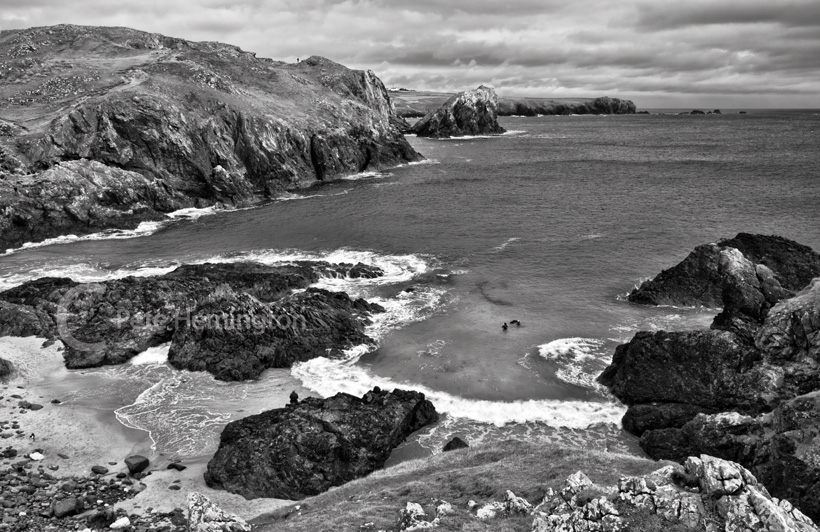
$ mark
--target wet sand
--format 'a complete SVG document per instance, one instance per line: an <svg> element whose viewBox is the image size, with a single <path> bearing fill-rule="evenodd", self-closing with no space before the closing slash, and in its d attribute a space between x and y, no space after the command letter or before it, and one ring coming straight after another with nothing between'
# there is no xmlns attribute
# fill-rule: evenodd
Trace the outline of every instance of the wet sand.
<svg viewBox="0 0 820 532"><path fill-rule="evenodd" d="M107 467L110 475L128 471L123 460L134 453L149 457L151 474L141 481L148 487L135 497L117 505L130 513L145 513L150 508L165 512L178 508L187 509L187 493L193 491L203 493L219 506L246 519L250 519L292 502L273 499L246 500L240 496L207 488L203 479L207 458L188 464L184 471L168 470L169 458L151 450L152 442L147 432L126 427L117 420L115 410L134 401L139 392L135 391L113 398L107 395L95 403L87 400L62 400L71 396L65 382L77 382L77 371L65 370L60 343L43 348L44 339L1 337L0 342L0 357L10 361L16 369L8 382L0 384L0 421L8 428L1 433L9 438L0 439L0 447L13 446L20 456L39 450L44 456L43 466L59 466L52 474L59 477L86 476L95 464ZM24 410L18 407L20 400L44 406L39 410ZM171 484L179 484L180 490L168 489ZM10 429L15 420L20 429ZM61 400L59 404L50 403L54 399Z"/></svg>

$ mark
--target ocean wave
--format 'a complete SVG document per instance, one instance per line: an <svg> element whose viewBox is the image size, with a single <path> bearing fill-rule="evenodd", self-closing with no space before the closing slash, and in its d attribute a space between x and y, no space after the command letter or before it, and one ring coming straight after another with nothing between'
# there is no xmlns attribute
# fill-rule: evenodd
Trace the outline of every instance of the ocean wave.
<svg viewBox="0 0 820 532"><path fill-rule="evenodd" d="M505 132L500 134L474 135L468 135L453 137L448 137L433 139L439 141L458 141L467 140L486 139L501 138L509 136L521 135L527 132L524 130L509 130Z"/></svg>
<svg viewBox="0 0 820 532"><path fill-rule="evenodd" d="M344 362L320 358L297 364L291 370L292 375L300 380L304 386L325 397L344 392L360 396L376 386L389 390L399 388L420 391L436 406L437 411L451 416L499 426L532 422L540 422L550 426L582 429L600 423L619 423L626 409L623 405L610 402L544 400L496 401L462 398L446 392L434 390L419 384L392 381L388 378L371 375L363 368L355 364L356 356Z"/></svg>
<svg viewBox="0 0 820 532"><path fill-rule="evenodd" d="M601 350L604 344L603 340L592 338L580 338L576 337L558 339L538 347L539 355L544 359L554 363L559 366L555 373L557 378L567 383L586 388L604 390L596 381L597 377L607 364L608 353Z"/></svg>
<svg viewBox="0 0 820 532"><path fill-rule="evenodd" d="M365 179L380 179L392 176L393 174L388 172L376 171L366 171L359 173L355 174L346 176L341 178L341 180L351 181L355 181Z"/></svg>
<svg viewBox="0 0 820 532"><path fill-rule="evenodd" d="M31 268L24 272L11 274L0 277L0 290L5 290L31 280L43 277L67 277L75 281L86 283L118 279L131 276L142 277L158 276L169 273L183 264L230 263L251 261L269 265L279 265L305 261L323 261L336 264L343 263L354 264L360 262L382 268L384 276L371 279L363 278L323 278L313 286L336 291L346 291L358 297L365 297L362 291L364 287L405 282L432 269L436 259L430 256L409 254L405 255L392 255L375 252L341 248L324 252L307 252L293 249L279 250L266 249L215 255L186 261L135 263L116 269L107 269L98 264L80 263L56 266L49 265Z"/></svg>
<svg viewBox="0 0 820 532"><path fill-rule="evenodd" d="M501 244L493 248L493 251L498 252L505 250L508 246L514 242L521 240L521 238L519 237L511 237Z"/></svg>
<svg viewBox="0 0 820 532"><path fill-rule="evenodd" d="M605 235L602 233L592 233L590 234L582 235L579 240L589 240L601 238Z"/></svg>
<svg viewBox="0 0 820 532"><path fill-rule="evenodd" d="M424 159L419 161L413 161L396 166L396 168L424 165L436 165L441 164L439 160L435 159Z"/></svg>
<svg viewBox="0 0 820 532"><path fill-rule="evenodd" d="M19 247L7 249L1 256L7 256L22 251L42 247L88 241L109 240L130 239L154 234L169 223L178 220L195 220L204 216L212 215L228 209L218 209L213 207L205 208L186 208L166 214L165 220L141 222L135 229L109 229L98 232L80 236L71 234L54 237L39 242L25 243Z"/></svg>
<svg viewBox="0 0 820 532"><path fill-rule="evenodd" d="M345 195L350 192L346 188L340 192L330 194L311 194L305 195L299 194L292 192L287 192L280 195L275 198L275 201L289 201L311 199L311 198L332 197Z"/></svg>

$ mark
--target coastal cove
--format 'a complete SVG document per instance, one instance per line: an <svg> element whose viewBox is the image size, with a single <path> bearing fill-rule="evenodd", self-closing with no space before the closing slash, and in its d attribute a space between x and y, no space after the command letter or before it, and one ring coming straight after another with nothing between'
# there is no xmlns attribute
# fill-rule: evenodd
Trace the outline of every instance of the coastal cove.
<svg viewBox="0 0 820 532"><path fill-rule="evenodd" d="M174 370L166 364L168 346L158 346L122 365L61 371L59 379L43 377L29 386L45 399L59 398L68 407L105 411L106 423L121 423L122 456L139 449L161 468L178 459L187 465L183 490L207 491L201 476L227 422L285 405L292 390L303 397L327 397L341 391L361 396L375 386L422 390L441 415L439 423L418 432L392 454L388 467L414 457L435 454L455 435L473 444L495 444L513 438L532 445L555 444L643 456L636 439L619 428L625 408L594 380L610 362L616 347L640 331L706 329L719 309L634 305L625 298L635 285L678 262L695 246L742 232L779 234L820 250L819 184L813 174L820 157L807 147L820 132L820 117L812 113L774 111L749 115L697 116L648 115L500 118L507 133L497 137L438 140L407 137L413 149L428 158L424 162L360 174L281 196L260 207L240 210L207 210L156 225L132 238L90 239L16 250L0 257L0 286L5 290L35 278L51 276L87 281L168 274L182 264L257 261L270 266L304 260L378 266L385 274L378 278L322 277L314 286L344 292L384 306L365 330L379 344L349 349L345 359L316 358L287 369L268 369L258 381L221 382L207 373ZM273 508L231 497L213 500L248 519ZM174 476L164 470L152 478L148 501L158 504ZM33 350L10 360L24 367L36 363ZM523 324L503 331L500 324L515 319ZM166 511L185 503L170 497Z"/></svg>
<svg viewBox="0 0 820 532"><path fill-rule="evenodd" d="M375 300L389 309L369 330L380 340L379 348L342 363L319 359L277 373L282 390L303 389L325 396L341 391L362 394L374 385L418 387L446 414L444 423L421 437L421 445L435 451L455 433L475 442L513 436L570 442L591 440L601 447L635 448L616 426L623 410L593 383L617 346L639 330L707 327L716 311L679 308L640 308L626 302L623 297L637 282L680 260L693 246L741 231L778 233L818 249L817 183L810 176L816 155L800 149L819 125L814 115L770 112L755 115L710 117L644 116L501 118L507 135L489 139L426 140L409 137L414 148L428 158L428 163L357 176L288 196L262 207L175 222L148 236L124 240L85 241L23 250L1 258L3 287L40 276L68 276L82 281L163 273L187 262L258 260L272 264L282 260L312 259L380 265L388 274L381 280L325 279L319 284ZM143 392L143 403L173 401L175 387L159 384L169 376L156 377ZM520 318L524 326L502 333L500 323ZM224 416L200 405L210 424ZM614 428L583 432L588 426L603 422ZM167 444L160 452L179 453L182 445ZM768 186L775 174L781 187Z"/></svg>

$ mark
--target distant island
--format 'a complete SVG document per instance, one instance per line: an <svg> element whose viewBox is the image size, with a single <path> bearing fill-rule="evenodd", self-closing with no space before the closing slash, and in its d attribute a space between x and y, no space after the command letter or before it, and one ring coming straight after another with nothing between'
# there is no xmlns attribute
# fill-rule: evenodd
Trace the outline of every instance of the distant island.
<svg viewBox="0 0 820 532"><path fill-rule="evenodd" d="M590 98L554 98L510 97L498 96L498 116L528 116L553 115L590 114L636 114L636 105L630 100L606 97ZM446 92L417 91L402 88L390 90L389 94L395 106L397 115L402 118L420 118L437 109L455 94Z"/></svg>

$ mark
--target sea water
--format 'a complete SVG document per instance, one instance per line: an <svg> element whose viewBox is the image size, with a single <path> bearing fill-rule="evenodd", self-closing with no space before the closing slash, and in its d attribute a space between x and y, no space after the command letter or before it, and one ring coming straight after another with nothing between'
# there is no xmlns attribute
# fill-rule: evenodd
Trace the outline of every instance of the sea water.
<svg viewBox="0 0 820 532"><path fill-rule="evenodd" d="M223 383L206 374L173 370L166 364L167 346L153 349L123 366L84 370L72 377L73 391L65 398L85 402L120 396L122 386L134 387L139 397L118 409L120 422L150 432L156 452L188 460L206 459L217 447L220 429L230 420L284 405L291 390L303 395L361 394L375 386L423 390L443 415L439 423L414 437L415 444L436 453L453 434L474 442L521 438L636 452L635 442L618 427L625 408L595 382L617 347L639 330L683 330L708 326L717 309L637 306L624 298L635 285L683 259L693 247L741 232L779 234L820 250L820 150L820 117L814 112L772 111L714 116L645 115L505 118L506 136L438 140L408 138L427 161L378 172L367 172L308 190L289 193L259 208L234 211L189 211L133 231L64 238L11 251L0 257L0 289L46 275L92 281L135 275L160 275L184 263L254 261L275 265L301 259L374 264L386 271L380 279L322 279L317 285L373 300L386 308L367 329L378 345L352 347L344 360L320 358L283 370L269 370L257 382ZM503 331L502 323L522 322Z"/></svg>

